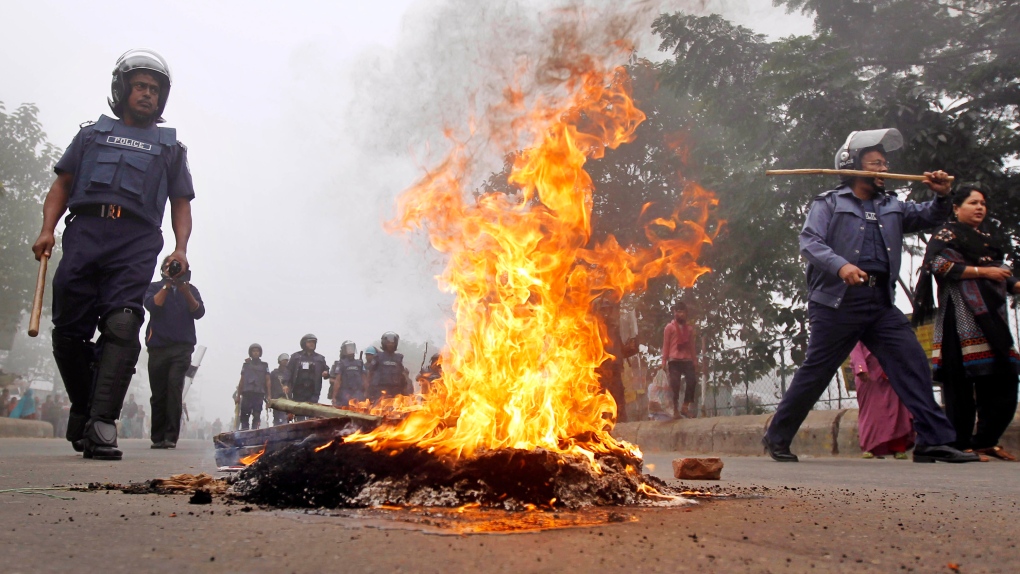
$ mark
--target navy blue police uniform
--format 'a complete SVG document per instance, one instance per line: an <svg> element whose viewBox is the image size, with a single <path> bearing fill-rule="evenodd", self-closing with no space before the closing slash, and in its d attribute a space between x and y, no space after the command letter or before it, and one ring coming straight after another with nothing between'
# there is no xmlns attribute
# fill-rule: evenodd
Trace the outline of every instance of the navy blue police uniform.
<svg viewBox="0 0 1020 574"><path fill-rule="evenodd" d="M340 387L337 393L335 405L343 407L349 405L350 401L362 401L366 398L364 381L365 369L363 360L353 357L344 357L335 362L330 373L337 377Z"/></svg>
<svg viewBox="0 0 1020 574"><path fill-rule="evenodd" d="M322 387L322 373L329 370L324 356L316 352L300 351L292 354L288 366L291 395L295 401L315 403L319 401Z"/></svg>
<svg viewBox="0 0 1020 574"><path fill-rule="evenodd" d="M390 397L402 394L409 394L407 372L403 364L403 354L382 350L377 353L370 372L369 394L368 398L374 402L385 396Z"/></svg>
<svg viewBox="0 0 1020 574"><path fill-rule="evenodd" d="M287 382L288 373L286 367L279 367L270 372L271 388L270 399L285 399L290 398L284 390L284 386ZM273 408L273 426L286 424L287 420L287 412Z"/></svg>
<svg viewBox="0 0 1020 574"><path fill-rule="evenodd" d="M144 319L143 300L163 244L161 226L167 199L194 199L194 190L185 147L177 139L175 129L151 125L145 128L128 126L122 121L102 115L96 123L82 127L55 167L55 172L73 176L62 242L63 256L53 278L53 353L71 402L67 439L73 442L90 432L103 432L96 444L115 444L115 425L140 351L139 332ZM98 327L101 335L95 346L91 341Z"/></svg>
<svg viewBox="0 0 1020 574"><path fill-rule="evenodd" d="M259 428L263 402L266 398L266 381L270 374L269 365L257 358L246 361L243 365L241 372L241 384L240 413L239 422L241 430L255 429Z"/></svg>
<svg viewBox="0 0 1020 574"><path fill-rule="evenodd" d="M856 343L862 340L879 360L899 398L911 414L918 438L915 459L929 457L917 455L936 448L938 457L953 458L957 453L946 453L942 447L955 440L955 431L933 397L928 360L905 316L894 304L894 291L900 267L903 234L932 227L944 221L950 210L950 201L946 196L921 204L900 200L893 194L880 193L867 200L858 199L847 184L815 198L800 236L801 250L809 262L808 270L810 336L805 360L797 371L769 426L764 441L775 459L797 460L787 452L798 429ZM848 262L868 273L868 282L849 287L838 277L838 271Z"/></svg>

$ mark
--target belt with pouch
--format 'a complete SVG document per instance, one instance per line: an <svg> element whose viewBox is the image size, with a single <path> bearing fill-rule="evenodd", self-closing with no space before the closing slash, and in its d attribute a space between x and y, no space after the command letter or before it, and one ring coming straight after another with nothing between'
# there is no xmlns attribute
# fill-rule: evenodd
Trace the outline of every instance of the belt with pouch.
<svg viewBox="0 0 1020 574"><path fill-rule="evenodd" d="M123 218L141 221L146 221L142 217L118 205L112 204L89 204L74 207L69 212L75 216L89 216L115 220Z"/></svg>

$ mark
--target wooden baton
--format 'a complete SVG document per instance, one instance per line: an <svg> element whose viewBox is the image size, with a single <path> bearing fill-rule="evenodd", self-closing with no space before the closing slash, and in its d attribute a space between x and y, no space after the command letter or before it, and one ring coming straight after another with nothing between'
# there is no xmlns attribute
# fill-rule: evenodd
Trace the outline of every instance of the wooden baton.
<svg viewBox="0 0 1020 574"><path fill-rule="evenodd" d="M36 337L39 332L40 322L44 295L48 258L45 254L41 256L39 263L39 268L34 296L30 317L30 322L28 332L29 337Z"/></svg>
<svg viewBox="0 0 1020 574"><path fill-rule="evenodd" d="M831 169L788 169L786 170L766 170L766 175L833 175L857 177L867 177L909 181L925 181L926 177L922 175L915 175L855 170ZM951 183L956 179L952 176L948 176L948 180Z"/></svg>

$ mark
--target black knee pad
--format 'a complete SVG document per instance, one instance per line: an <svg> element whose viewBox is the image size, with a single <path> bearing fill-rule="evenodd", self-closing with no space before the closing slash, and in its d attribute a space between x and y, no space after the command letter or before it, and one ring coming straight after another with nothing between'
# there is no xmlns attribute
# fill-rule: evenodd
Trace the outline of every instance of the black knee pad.
<svg viewBox="0 0 1020 574"><path fill-rule="evenodd" d="M109 342L119 346L131 348L140 348L139 334L143 321L140 313L128 308L124 308L110 313L104 318L102 332Z"/></svg>

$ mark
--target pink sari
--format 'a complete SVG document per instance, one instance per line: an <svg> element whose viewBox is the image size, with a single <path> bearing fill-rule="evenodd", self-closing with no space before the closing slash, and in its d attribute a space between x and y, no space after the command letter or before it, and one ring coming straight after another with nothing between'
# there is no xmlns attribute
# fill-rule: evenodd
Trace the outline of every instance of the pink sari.
<svg viewBox="0 0 1020 574"><path fill-rule="evenodd" d="M886 375L878 361L862 343L858 342L850 355L851 368L854 373L859 407L858 429L860 446L863 451L882 456L897 452L904 452L914 445L914 436L911 416L895 393ZM861 378L866 372L867 380Z"/></svg>

